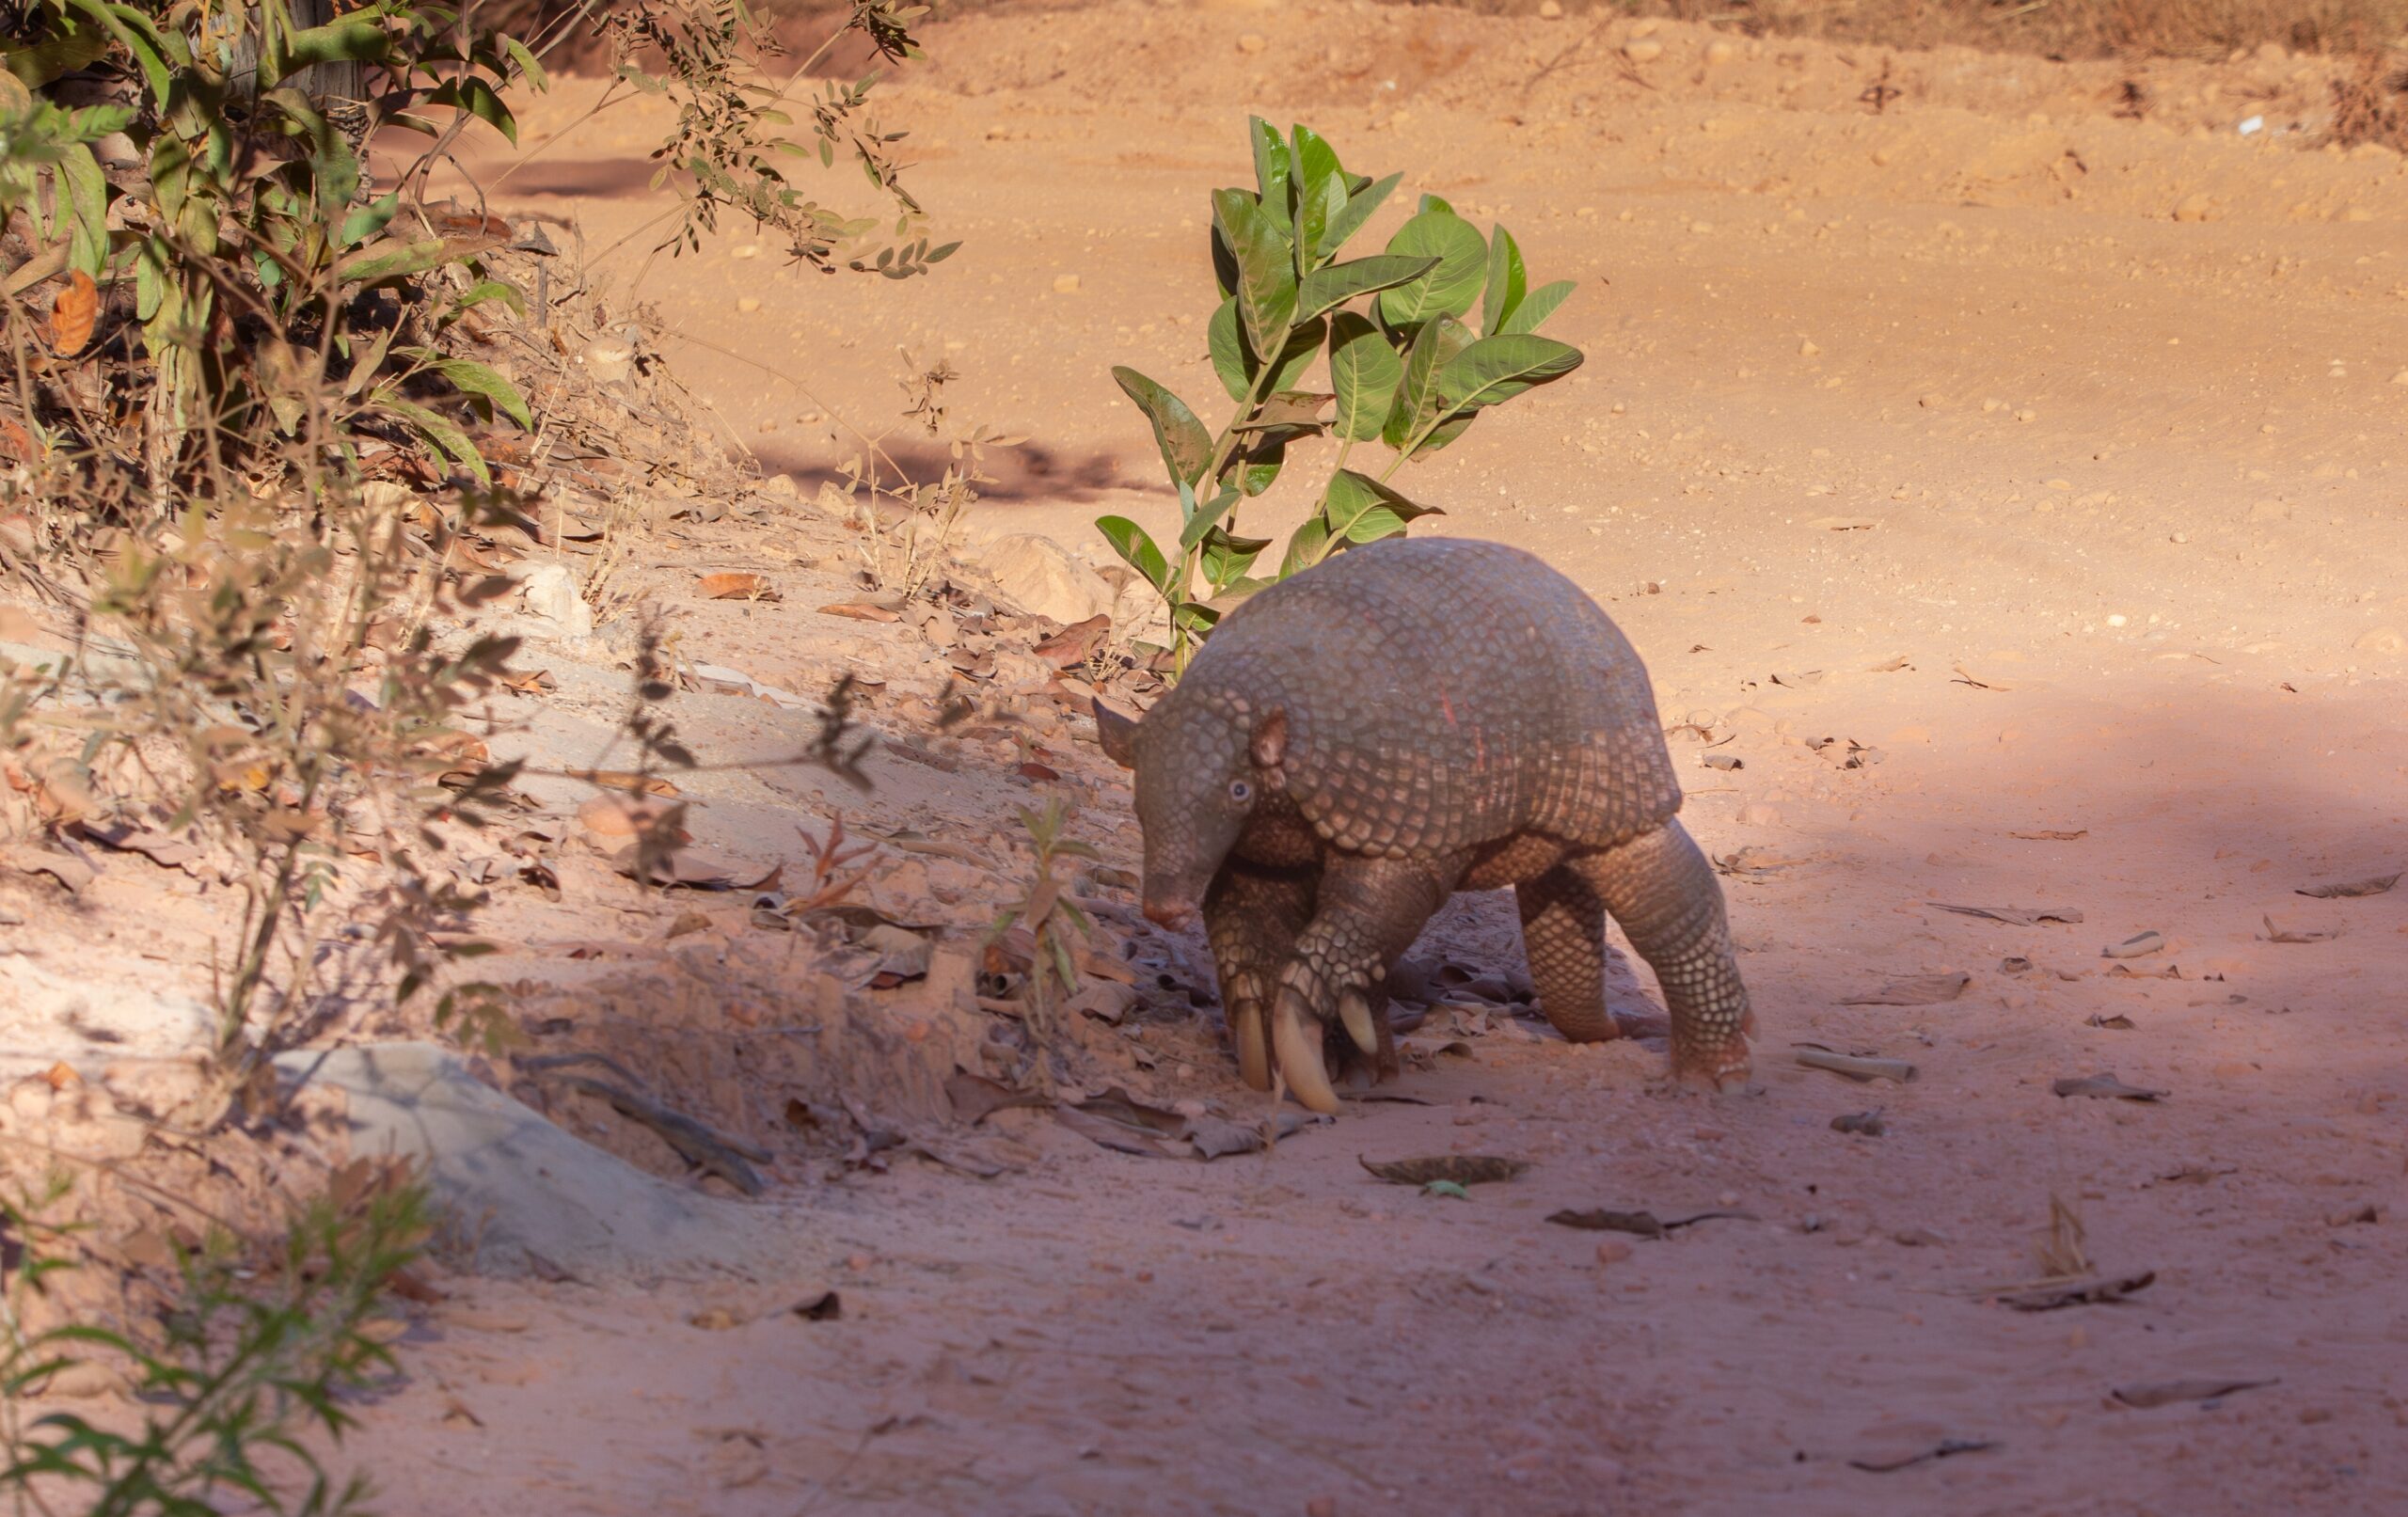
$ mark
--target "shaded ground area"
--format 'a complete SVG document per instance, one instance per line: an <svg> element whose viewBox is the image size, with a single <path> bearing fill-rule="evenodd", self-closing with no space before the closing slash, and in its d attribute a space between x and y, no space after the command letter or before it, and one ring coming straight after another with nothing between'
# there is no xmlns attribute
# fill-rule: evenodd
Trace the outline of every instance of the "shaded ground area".
<svg viewBox="0 0 2408 1517"><path fill-rule="evenodd" d="M2408 180L2396 154L2312 148L2331 64L2152 65L2148 119L2121 119L2116 68L1902 55L1882 111L1864 103L1879 59L1687 29L1315 5L974 17L939 28L885 108L925 145L914 186L965 247L933 277L892 287L803 278L732 236L642 276L646 339L804 503L855 446L830 413L874 432L895 424L895 349L953 357L956 412L1032 438L968 534L1040 531L1092 557L1098 511L1167 519L1147 435L1106 374L1122 361L1206 398L1204 192L1243 177L1243 112L1307 119L1349 157L1516 229L1537 276L1582 281L1556 327L1590 362L1407 479L1445 531L1543 551L1604 601L1651 664L1697 837L1719 859L1762 1026L1758 1096L1707 1102L1657 1091L1658 1051L1568 1047L1505 1014L1404 1078L1403 1095L1209 1165L1110 1151L1035 1113L998 1113L939 1166L897 1151L884 1171L778 1154L768 1170L800 1240L787 1267L699 1285L452 1282L357 1441L397 1512L1703 1512L2384 1510L2408 1500L2401 1228L2408 891L2331 899L2294 893L2408 866L2408 583L2400 422L2408 403ZM502 979L758 1143L785 1131L787 1084L826 1104L864 1090L939 1130L942 1071L985 1035L926 991L829 998L808 947L755 929L741 898L667 903L588 863L505 911ZM807 770L695 778L697 844L803 869L797 822L958 844L970 860L890 846L868 900L974 933L1013 888L1006 819L1057 771L1111 866L1135 864L1124 789L1074 717L1040 710L1022 735L876 761L869 798ZM808 693L848 668L885 678L876 719L906 728L955 666L932 634L820 613L856 592L844 524L776 496L625 571L674 608L683 655ZM501 210L574 215L598 249L657 212L619 175L663 124L631 105L546 144L600 87L570 81L527 121L538 155L496 195ZM1088 1051L1159 1100L1254 1116L1209 1019L1159 996L1123 1026L1083 1022ZM2104 1277L2154 1276L2121 1302L2024 1313L1987 1296L2042 1273L2054 1198ZM701 690L677 704L689 741L729 757L784 751L809 735L809 713ZM619 675L586 645L540 646L561 677L537 735L556 754L609 730ZM1532 1160L1528 1175L1454 1199L1376 1183L1356 1161L1460 1150ZM1490 966L1511 947L1510 913L1471 902L1433 933L1435 947ZM1912 1082L1858 1085L1794 1062L1798 1043L1911 1062ZM1549 1224L1595 1208L1718 1217L1652 1239ZM683 1168L655 1138L564 1106L570 1124L664 1175ZM1175 978L1201 960L1121 913L1129 963ZM699 600L700 570L768 572L778 604ZM2056 1081L2110 1073L2156 1101L2056 1095ZM1962 973L1960 992L1899 1005L1893 979ZM1285 527L1301 503L1275 496L1250 525ZM1877 1110L1880 1137L1830 1128Z"/></svg>

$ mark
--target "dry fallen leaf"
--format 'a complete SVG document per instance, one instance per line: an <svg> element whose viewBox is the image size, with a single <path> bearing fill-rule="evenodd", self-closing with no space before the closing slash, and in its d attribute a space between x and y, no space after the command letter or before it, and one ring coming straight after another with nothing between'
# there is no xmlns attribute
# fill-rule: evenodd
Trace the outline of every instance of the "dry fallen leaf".
<svg viewBox="0 0 2408 1517"><path fill-rule="evenodd" d="M1960 661L1952 667L1956 677L1950 683L1961 683L1976 688L1997 691L2006 691L2015 688L2014 685L1988 676L1977 676L1969 671Z"/></svg>
<svg viewBox="0 0 2408 1517"><path fill-rule="evenodd" d="M774 600L780 597L766 576L748 572L721 572L700 576L700 587L705 596L713 599Z"/></svg>
<svg viewBox="0 0 2408 1517"><path fill-rule="evenodd" d="M2123 1082L2112 1074L2103 1072L2095 1076L2059 1079L2052 1082L2052 1091L2060 1098L2079 1096L2106 1098L2116 1098L2153 1103L2162 1099L2170 1093L2163 1090L2133 1086Z"/></svg>
<svg viewBox="0 0 2408 1517"><path fill-rule="evenodd" d="M2162 936L2154 930L2148 930L2134 935L2121 941L2102 948L2101 956L2112 959L2130 959L2162 952L2166 945Z"/></svg>
<svg viewBox="0 0 2408 1517"><path fill-rule="evenodd" d="M2039 841L2073 841L2087 836L2086 830L2014 830L2009 832L2009 836L2017 839Z"/></svg>
<svg viewBox="0 0 2408 1517"><path fill-rule="evenodd" d="M1658 1240L1668 1233L1709 1219L1754 1220L1751 1213L1730 1209L1707 1210L1678 1218L1665 1219L1646 1210L1622 1211L1601 1209L1583 1211L1566 1209L1547 1216L1547 1223L1581 1230L1616 1231Z"/></svg>
<svg viewBox="0 0 2408 1517"><path fill-rule="evenodd" d="M1886 1455L1848 1461L1851 1467L1869 1473L1889 1473L1923 1463L1967 1453L1988 1450L1999 1446L1994 1441L1949 1438L1926 1447L1893 1455Z"/></svg>
<svg viewBox="0 0 2408 1517"><path fill-rule="evenodd" d="M1940 1003L1956 999L1971 984L1971 974L1961 972L1893 978L1877 989L1841 998L1841 1004L1909 1006Z"/></svg>
<svg viewBox="0 0 2408 1517"><path fill-rule="evenodd" d="M2189 1401L2213 1400L2238 1392L2279 1383L2278 1377L2259 1380L2208 1379L2148 1383L2115 1387L2111 1394L2116 1401L2130 1407L2146 1409Z"/></svg>
<svg viewBox="0 0 2408 1517"><path fill-rule="evenodd" d="M1814 519L1806 524L1811 529L1823 529L1840 531L1871 529L1880 525L1877 518L1856 516L1825 516Z"/></svg>
<svg viewBox="0 0 2408 1517"><path fill-rule="evenodd" d="M901 619L898 613L884 608L863 603L836 603L817 608L820 614L853 620L882 624L899 623Z"/></svg>
<svg viewBox="0 0 2408 1517"><path fill-rule="evenodd" d="M1937 909L1990 920L2012 925L2031 925L2045 922L2078 924L2083 921L2083 914L2077 909L1989 907L1934 903Z"/></svg>
<svg viewBox="0 0 2408 1517"><path fill-rule="evenodd" d="M1902 1084L1916 1080L1918 1072L1915 1066L1909 1061L1873 1056L1845 1054L1817 1044L1795 1045L1795 1061L1800 1066L1830 1072L1860 1082L1884 1079Z"/></svg>
<svg viewBox="0 0 2408 1517"><path fill-rule="evenodd" d="M2142 1272L2120 1277L2098 1277L2050 1284L1999 1294L1995 1299L2013 1309L2027 1312L2041 1312L2078 1304L2111 1304L2147 1288L2155 1280L2154 1272Z"/></svg>
<svg viewBox="0 0 2408 1517"><path fill-rule="evenodd" d="M1910 670L1912 666L1905 656L1899 656L1874 666L1870 666L1868 672L1893 672Z"/></svg>
<svg viewBox="0 0 2408 1517"><path fill-rule="evenodd" d="M2339 929L2296 929L2278 927L2269 915L2263 918L2267 941L2285 944L2305 944L2331 940L2341 935Z"/></svg>
<svg viewBox="0 0 2408 1517"><path fill-rule="evenodd" d="M71 357L85 349L93 336L99 309L97 286L89 275L77 269L55 298L50 316L50 340L54 352L63 357Z"/></svg>
<svg viewBox="0 0 2408 1517"><path fill-rule="evenodd" d="M2390 875L2346 882L2327 884L2299 889L2295 893L2317 898L2354 898L2370 896L2388 893L2402 877L2399 872Z"/></svg>
<svg viewBox="0 0 2408 1517"><path fill-rule="evenodd" d="M1358 1156L1358 1162L1371 1175L1390 1183L1419 1186L1440 1181L1463 1186L1511 1180L1531 1167L1527 1161L1498 1156L1450 1154L1375 1163Z"/></svg>
<svg viewBox="0 0 2408 1517"><path fill-rule="evenodd" d="M1070 669L1085 663L1103 644L1110 632L1111 621L1108 615L1099 614L1073 624L1036 644L1031 651L1034 655L1058 669Z"/></svg>

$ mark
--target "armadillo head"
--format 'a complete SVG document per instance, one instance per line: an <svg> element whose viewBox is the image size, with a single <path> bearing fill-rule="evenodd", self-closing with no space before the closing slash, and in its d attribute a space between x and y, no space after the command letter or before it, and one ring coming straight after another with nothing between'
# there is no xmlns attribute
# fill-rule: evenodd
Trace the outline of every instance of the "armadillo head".
<svg viewBox="0 0 2408 1517"><path fill-rule="evenodd" d="M1156 705L1140 722L1097 706L1097 719L1106 754L1135 772L1135 809L1144 837L1143 906L1147 917L1166 926L1182 926L1196 915L1209 886L1262 796L1282 788L1288 725L1284 708L1263 709L1188 682Z"/></svg>

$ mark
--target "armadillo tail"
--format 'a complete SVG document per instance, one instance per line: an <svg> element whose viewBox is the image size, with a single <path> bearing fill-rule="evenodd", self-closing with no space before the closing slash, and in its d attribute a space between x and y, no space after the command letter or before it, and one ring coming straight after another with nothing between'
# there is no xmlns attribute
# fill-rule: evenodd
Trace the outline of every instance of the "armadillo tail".
<svg viewBox="0 0 2408 1517"><path fill-rule="evenodd" d="M1751 1070L1747 1039L1755 1030L1749 997L1736 968L1719 884L1702 852L1675 818L1624 845L1579 859L1577 865L1658 977L1671 1017L1672 1072L1683 1081L1722 1090L1744 1087Z"/></svg>

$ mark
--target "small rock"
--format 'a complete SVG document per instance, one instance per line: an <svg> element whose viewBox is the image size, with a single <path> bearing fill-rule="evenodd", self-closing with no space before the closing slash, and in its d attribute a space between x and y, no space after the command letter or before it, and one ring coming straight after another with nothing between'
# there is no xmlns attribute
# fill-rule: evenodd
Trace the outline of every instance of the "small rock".
<svg viewBox="0 0 2408 1517"><path fill-rule="evenodd" d="M1736 55L1736 49L1729 40L1718 39L1708 44L1703 53L1704 61L1710 65L1720 65L1728 62Z"/></svg>
<svg viewBox="0 0 2408 1517"><path fill-rule="evenodd" d="M1650 38L1640 38L1625 43L1622 51L1632 63L1648 63L1659 58L1664 51L1664 44Z"/></svg>
<svg viewBox="0 0 2408 1517"><path fill-rule="evenodd" d="M1559 0L1543 0L1537 11L1541 19L1552 21L1561 19L1564 14L1564 9Z"/></svg>
<svg viewBox="0 0 2408 1517"><path fill-rule="evenodd" d="M2408 651L2408 640L2399 628L2382 625L2361 635L2353 645L2356 651L2396 656Z"/></svg>
<svg viewBox="0 0 2408 1517"><path fill-rule="evenodd" d="M1626 1261L1633 1256L1634 1250L1629 1243L1610 1240L1597 1243L1594 1253L1600 1266L1610 1266Z"/></svg>
<svg viewBox="0 0 2408 1517"><path fill-rule="evenodd" d="M1237 40L1238 51L1244 54L1255 55L1264 52L1268 45L1267 40L1259 34L1250 32L1240 35Z"/></svg>
<svg viewBox="0 0 2408 1517"><path fill-rule="evenodd" d="M759 311L763 303L757 297L746 296L737 299L737 308L740 313L749 314Z"/></svg>
<svg viewBox="0 0 2408 1517"><path fill-rule="evenodd" d="M539 631L553 638L588 637L594 630L592 611L582 598L574 572L563 563L544 563L528 570L519 582L525 616L539 624Z"/></svg>
<svg viewBox="0 0 2408 1517"><path fill-rule="evenodd" d="M2204 192L2195 192L2180 199L2172 210L2172 217L2175 221L2190 223L2204 222L2213 218L2216 212L2212 198Z"/></svg>
<svg viewBox="0 0 2408 1517"><path fill-rule="evenodd" d="M1740 826L1766 827L1782 825L1782 814L1776 807L1763 802L1752 802L1742 807L1735 819Z"/></svg>
<svg viewBox="0 0 2408 1517"><path fill-rule="evenodd" d="M973 566L993 581L1004 595L1029 613L1050 618L1068 626L1111 611L1115 594L1102 578L1054 540L1038 534L1012 534L997 538L972 552Z"/></svg>
<svg viewBox="0 0 2408 1517"><path fill-rule="evenodd" d="M1798 353L1800 356L1810 357L1817 356L1821 353L1819 346L1810 340L1802 340L1798 349Z"/></svg>
<svg viewBox="0 0 2408 1517"><path fill-rule="evenodd" d="M602 338L588 343L579 357L588 373L598 383L607 384L626 379L633 366L634 349L631 344L615 339Z"/></svg>
<svg viewBox="0 0 2408 1517"><path fill-rule="evenodd" d="M1066 294L1078 292L1081 287L1081 277L1076 274L1066 274L1055 277L1052 287L1054 292Z"/></svg>

